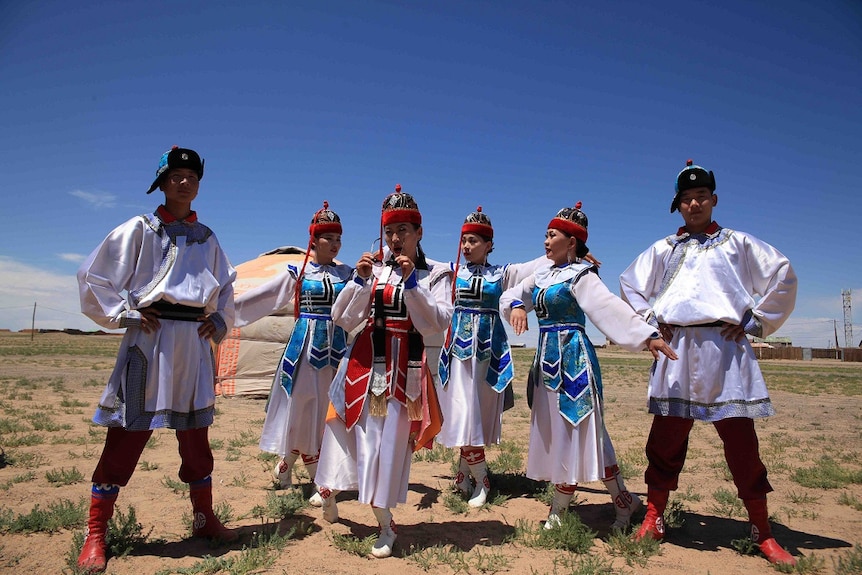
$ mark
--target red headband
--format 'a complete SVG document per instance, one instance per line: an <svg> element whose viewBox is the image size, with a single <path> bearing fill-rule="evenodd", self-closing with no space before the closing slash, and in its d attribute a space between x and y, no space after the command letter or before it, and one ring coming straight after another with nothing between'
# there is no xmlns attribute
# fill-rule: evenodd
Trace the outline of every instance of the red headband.
<svg viewBox="0 0 862 575"><path fill-rule="evenodd" d="M461 234L471 233L493 239L494 229L490 225L479 223L471 222L469 223L463 223L461 230Z"/></svg>
<svg viewBox="0 0 862 575"><path fill-rule="evenodd" d="M421 213L417 210L409 209L399 209L401 208L388 210L382 212L381 221L383 226L389 225L395 223L406 222L421 225L422 221Z"/></svg>
<svg viewBox="0 0 862 575"><path fill-rule="evenodd" d="M555 217L550 222L548 225L548 229L556 229L564 232L581 240L582 242L586 243L588 235L587 229L569 220L563 218Z"/></svg>
<svg viewBox="0 0 862 575"><path fill-rule="evenodd" d="M329 206L328 201L323 201L323 208L315 212L309 227L309 233L310 237L309 244L309 250L311 246L311 238L327 233L343 233L340 221L332 221L326 220L319 223L318 218L322 213L329 211Z"/></svg>
<svg viewBox="0 0 862 575"><path fill-rule="evenodd" d="M312 238L327 233L335 233L342 234L343 232L341 222L325 222L323 223L314 223L309 226L309 233Z"/></svg>
<svg viewBox="0 0 862 575"><path fill-rule="evenodd" d="M475 212L468 215L461 229L461 234L472 233L489 239L493 239L494 232L489 220L482 212L482 207L478 206ZM474 219L480 219L479 216L483 216L486 222L476 221Z"/></svg>

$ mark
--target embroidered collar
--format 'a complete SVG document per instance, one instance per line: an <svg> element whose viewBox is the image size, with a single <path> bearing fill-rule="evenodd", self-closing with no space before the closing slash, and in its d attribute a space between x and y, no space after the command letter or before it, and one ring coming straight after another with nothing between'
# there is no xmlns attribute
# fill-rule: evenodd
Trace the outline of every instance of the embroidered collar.
<svg viewBox="0 0 862 575"><path fill-rule="evenodd" d="M712 221L706 229L700 234L693 234L697 235L715 236L722 228L716 221ZM682 238L693 235L687 231L686 226L681 226L678 230L676 234L677 238Z"/></svg>
<svg viewBox="0 0 862 575"><path fill-rule="evenodd" d="M197 216L195 211L191 211L187 217L181 220L179 220L175 217L166 209L164 205L160 205L157 209L157 216L165 223L181 222L190 224L197 222Z"/></svg>

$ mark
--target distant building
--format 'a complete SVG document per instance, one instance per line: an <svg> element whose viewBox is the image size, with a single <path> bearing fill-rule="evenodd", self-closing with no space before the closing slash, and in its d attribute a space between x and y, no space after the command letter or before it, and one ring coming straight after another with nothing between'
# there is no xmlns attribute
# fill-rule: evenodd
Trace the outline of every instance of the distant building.
<svg viewBox="0 0 862 575"><path fill-rule="evenodd" d="M793 346L791 338L770 336L771 337L763 338L751 337L749 338L753 347L780 348L791 347Z"/></svg>

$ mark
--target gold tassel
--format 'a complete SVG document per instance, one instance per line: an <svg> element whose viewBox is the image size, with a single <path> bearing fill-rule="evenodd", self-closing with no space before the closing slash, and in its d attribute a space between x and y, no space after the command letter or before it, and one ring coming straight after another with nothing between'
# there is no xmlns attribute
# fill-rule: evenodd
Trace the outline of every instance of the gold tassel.
<svg viewBox="0 0 862 575"><path fill-rule="evenodd" d="M372 393L370 397L369 415L376 417L386 417L388 409L388 399L385 394L376 395Z"/></svg>
<svg viewBox="0 0 862 575"><path fill-rule="evenodd" d="M408 398L406 403L407 403L408 418L412 421L421 421L423 418L422 408L423 406L421 397L414 400Z"/></svg>

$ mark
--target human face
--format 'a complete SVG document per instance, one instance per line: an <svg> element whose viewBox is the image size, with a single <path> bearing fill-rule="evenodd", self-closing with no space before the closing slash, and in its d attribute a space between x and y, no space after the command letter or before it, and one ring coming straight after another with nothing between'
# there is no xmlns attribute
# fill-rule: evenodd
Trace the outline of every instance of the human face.
<svg viewBox="0 0 862 575"><path fill-rule="evenodd" d="M177 168L169 171L162 179L160 186L165 195L165 207L173 214L179 217L183 217L188 214L192 201L197 197L199 186L199 180L196 173L192 170L184 168ZM178 214L173 211L186 212Z"/></svg>
<svg viewBox="0 0 862 575"><path fill-rule="evenodd" d="M712 221L712 211L717 203L717 196L706 187L700 187L687 190L680 195L680 199L679 210L684 220L687 231L692 234L701 233L709 226Z"/></svg>
<svg viewBox="0 0 862 575"><path fill-rule="evenodd" d="M574 253L577 243L577 239L573 236L569 236L563 232L553 228L549 228L546 233L544 245L547 258L553 261L555 265L562 265L574 260Z"/></svg>
<svg viewBox="0 0 862 575"><path fill-rule="evenodd" d="M467 261L473 264L487 264L487 257L491 250L494 242L487 241L480 236L472 233L464 233L461 238L461 251Z"/></svg>
<svg viewBox="0 0 862 575"><path fill-rule="evenodd" d="M315 237L313 244L315 260L317 264L325 265L330 264L335 258L339 252L342 245L341 234L335 233L326 233Z"/></svg>
<svg viewBox="0 0 862 575"><path fill-rule="evenodd" d="M417 248L422 236L422 227L409 222L395 222L384 227L384 238L388 247L394 256L404 255L415 261L418 254Z"/></svg>

